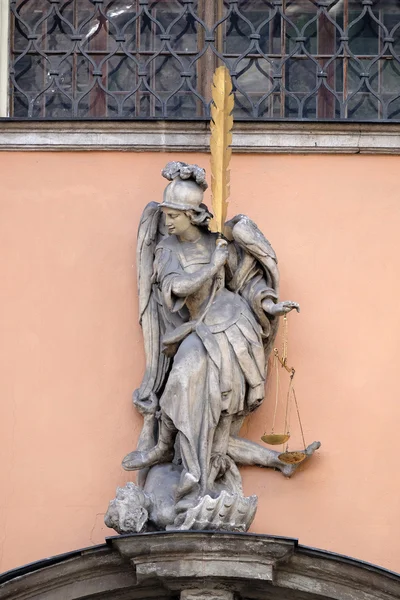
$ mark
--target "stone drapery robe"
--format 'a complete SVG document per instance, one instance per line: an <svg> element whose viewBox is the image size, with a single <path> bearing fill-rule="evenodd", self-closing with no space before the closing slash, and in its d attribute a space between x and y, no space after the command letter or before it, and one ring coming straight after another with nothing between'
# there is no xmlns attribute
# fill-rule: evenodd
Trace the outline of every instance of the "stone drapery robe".
<svg viewBox="0 0 400 600"><path fill-rule="evenodd" d="M174 358L160 400L160 408L164 419L174 426L178 432L180 451L184 472L190 473L203 492L213 493L207 486L215 432L224 418L244 416L259 406L264 397L266 370L266 358L265 349L275 333L275 319L268 320L260 304L266 298L277 299L277 290L272 276L258 262L232 242L229 248L229 260L216 286L215 279L210 279L197 292L181 298L174 294L174 282L210 264L217 236L203 229L198 242L180 242L176 236L169 236L159 243L155 252L153 283L168 327L162 340L167 353Z"/></svg>

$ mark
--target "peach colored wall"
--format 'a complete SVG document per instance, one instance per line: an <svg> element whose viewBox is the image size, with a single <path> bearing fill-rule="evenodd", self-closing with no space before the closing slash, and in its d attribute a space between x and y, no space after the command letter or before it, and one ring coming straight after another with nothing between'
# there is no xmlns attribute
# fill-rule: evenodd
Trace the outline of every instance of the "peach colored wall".
<svg viewBox="0 0 400 600"><path fill-rule="evenodd" d="M103 515L117 487L133 477L120 468L121 457L134 448L141 421L131 405L131 391L139 384L144 364L141 336L137 321L135 246L138 219L147 201L160 199L165 182L158 173L168 160L179 158L208 166L208 156L158 153L35 153L2 153L0 157L1 186L0 253L1 274L0 423L0 571L44 557L103 542L104 537L113 533L103 525ZM245 212L266 232L279 256L282 278L282 298L300 301L302 312L290 317L290 362L297 366L297 390L307 441L322 440L320 453L289 481L277 472L253 468L243 469L245 492L259 495L259 509L251 531L299 538L300 543L342 553L400 571L400 537L398 533L400 502L397 431L400 420L399 376L400 297L400 203L398 198L400 158L388 156L234 155L230 213ZM272 412L271 400L249 419L243 433L258 441Z"/></svg>

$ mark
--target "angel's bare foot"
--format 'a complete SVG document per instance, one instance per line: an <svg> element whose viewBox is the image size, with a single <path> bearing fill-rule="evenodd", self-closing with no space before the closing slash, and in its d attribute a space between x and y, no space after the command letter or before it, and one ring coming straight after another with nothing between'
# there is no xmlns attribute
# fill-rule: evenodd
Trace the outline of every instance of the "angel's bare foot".
<svg viewBox="0 0 400 600"><path fill-rule="evenodd" d="M319 441L316 441L311 444L305 449L306 458L301 462L293 464L288 464L284 463L277 458L277 463L275 467L276 469L280 470L285 477L291 477L296 471L298 467L304 463L304 461L314 454L315 451L320 448L321 444Z"/></svg>
<svg viewBox="0 0 400 600"><path fill-rule="evenodd" d="M252 465L280 470L286 477L292 476L297 469L300 463L294 464L287 464L282 462L279 458L280 452L243 438L235 436L230 436L228 447L228 454L234 461L237 465ZM320 446L320 442L314 442L307 447L305 451L307 460Z"/></svg>

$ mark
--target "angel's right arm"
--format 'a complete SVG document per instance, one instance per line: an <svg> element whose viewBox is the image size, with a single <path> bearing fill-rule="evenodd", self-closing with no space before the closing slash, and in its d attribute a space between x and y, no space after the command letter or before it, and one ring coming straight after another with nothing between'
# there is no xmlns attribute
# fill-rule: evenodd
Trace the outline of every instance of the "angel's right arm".
<svg viewBox="0 0 400 600"><path fill-rule="evenodd" d="M219 267L212 259L211 262L195 272L190 274L184 272L169 249L157 249L156 256L156 278L161 284L162 290L168 306L172 308L172 295L178 298L185 298L190 295L195 293L203 286L205 282L214 277L218 271Z"/></svg>
<svg viewBox="0 0 400 600"><path fill-rule="evenodd" d="M192 274L182 273L172 279L172 291L176 296L181 298L196 293L203 285L207 281L214 278L218 272L226 263L229 257L229 252L228 245L224 243L216 246L210 259L210 263Z"/></svg>
<svg viewBox="0 0 400 600"><path fill-rule="evenodd" d="M215 276L218 270L211 262L210 264L200 269L193 274L175 275L172 280L172 292L178 297L186 297L199 291L204 283Z"/></svg>

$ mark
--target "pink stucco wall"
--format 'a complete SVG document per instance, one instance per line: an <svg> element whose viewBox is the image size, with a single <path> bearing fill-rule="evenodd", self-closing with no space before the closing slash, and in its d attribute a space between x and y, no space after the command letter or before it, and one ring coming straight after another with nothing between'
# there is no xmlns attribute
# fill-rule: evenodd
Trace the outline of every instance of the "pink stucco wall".
<svg viewBox="0 0 400 600"><path fill-rule="evenodd" d="M117 486L133 478L119 467L121 458L134 447L141 423L131 404L131 393L140 382L144 361L137 311L135 272L135 244L138 219L146 202L160 199L164 181L158 174L168 160L179 158L208 166L208 156L134 153L35 153L1 153L0 252L1 277L0 398L0 571L47 556L102 542L112 532L103 526L103 516ZM400 571L400 535L396 535L400 511L397 431L400 420L399 384L400 204L398 197L400 158L387 156L234 155L230 214L245 212L259 224L278 253L282 277L282 298L300 301L301 313L290 317L290 361L297 368L297 390L307 441L322 440L322 450L289 481L276 472L254 468L243 469L245 493L259 495L259 509L251 531L299 538L300 543L342 553ZM258 441L272 413L272 391L269 399L244 427L244 435ZM293 446L301 445L297 432Z"/></svg>

